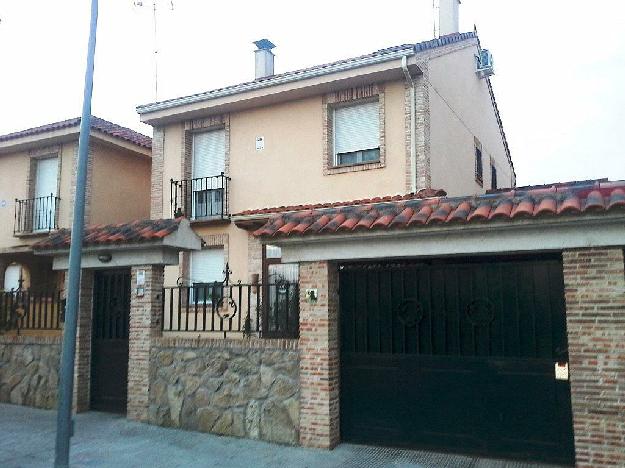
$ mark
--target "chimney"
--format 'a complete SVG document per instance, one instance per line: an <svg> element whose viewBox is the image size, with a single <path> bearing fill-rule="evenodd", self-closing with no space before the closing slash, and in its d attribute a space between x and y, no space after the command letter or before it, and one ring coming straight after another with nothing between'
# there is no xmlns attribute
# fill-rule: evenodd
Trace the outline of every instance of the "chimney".
<svg viewBox="0 0 625 468"><path fill-rule="evenodd" d="M460 0L439 0L439 37L442 36L459 32L459 6L461 2Z"/></svg>
<svg viewBox="0 0 625 468"><path fill-rule="evenodd" d="M256 79L274 75L274 59L275 57L271 49L275 48L275 45L267 39L262 39L254 42L257 48L255 51L255 79Z"/></svg>

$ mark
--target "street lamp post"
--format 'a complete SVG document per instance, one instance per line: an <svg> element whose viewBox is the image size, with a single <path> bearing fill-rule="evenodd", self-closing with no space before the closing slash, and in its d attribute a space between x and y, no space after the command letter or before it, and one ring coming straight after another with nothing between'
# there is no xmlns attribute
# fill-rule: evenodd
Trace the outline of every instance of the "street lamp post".
<svg viewBox="0 0 625 468"><path fill-rule="evenodd" d="M67 295L67 301L60 368L60 373L55 454L54 468L69 468L70 438L72 434L72 408L77 322L79 299L82 245L84 225L85 192L87 177L87 168L89 153L89 145L94 66L98 9L98 0L91 0L91 16L85 77L83 105L80 129L76 187L70 249Z"/></svg>

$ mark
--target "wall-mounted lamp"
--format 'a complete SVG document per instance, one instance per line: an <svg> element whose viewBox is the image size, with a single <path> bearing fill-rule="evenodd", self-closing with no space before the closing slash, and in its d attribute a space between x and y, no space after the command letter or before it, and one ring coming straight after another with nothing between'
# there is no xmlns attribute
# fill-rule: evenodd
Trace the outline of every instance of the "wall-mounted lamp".
<svg viewBox="0 0 625 468"><path fill-rule="evenodd" d="M112 257L111 253L102 253L98 255L98 260L103 263L107 263L111 261Z"/></svg>

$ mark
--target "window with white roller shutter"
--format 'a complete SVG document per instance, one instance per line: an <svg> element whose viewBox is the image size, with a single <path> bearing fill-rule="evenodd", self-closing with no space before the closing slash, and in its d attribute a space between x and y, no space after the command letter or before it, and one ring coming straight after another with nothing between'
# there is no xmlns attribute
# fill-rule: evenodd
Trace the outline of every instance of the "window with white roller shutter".
<svg viewBox="0 0 625 468"><path fill-rule="evenodd" d="M192 153L193 157L192 164L193 192L193 210L192 217L196 219L222 215L224 210L223 199L224 193L223 178L218 176L225 172L225 129L193 133Z"/></svg>
<svg viewBox="0 0 625 468"><path fill-rule="evenodd" d="M380 134L379 101L334 108L333 112L334 162L336 166L378 162L380 158Z"/></svg>
<svg viewBox="0 0 625 468"><path fill-rule="evenodd" d="M212 248L191 253L190 268L190 279L193 286L193 302L203 302L205 297L208 302L215 296L212 283L217 282L221 283L224 279L225 260L223 248Z"/></svg>

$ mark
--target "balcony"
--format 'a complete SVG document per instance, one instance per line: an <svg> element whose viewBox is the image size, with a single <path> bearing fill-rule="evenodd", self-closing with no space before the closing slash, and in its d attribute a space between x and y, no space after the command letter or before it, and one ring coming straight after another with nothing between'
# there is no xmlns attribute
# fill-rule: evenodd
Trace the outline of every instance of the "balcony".
<svg viewBox="0 0 625 468"><path fill-rule="evenodd" d="M58 215L60 202L60 198L52 194L48 196L21 200L15 199L14 235L18 236L23 235L49 232L58 229Z"/></svg>
<svg viewBox="0 0 625 468"><path fill-rule="evenodd" d="M229 204L229 186L230 178L221 173L221 175L181 180L177 181L172 179L170 187L172 216L177 217L184 216L191 220L198 221L221 221L230 219Z"/></svg>

